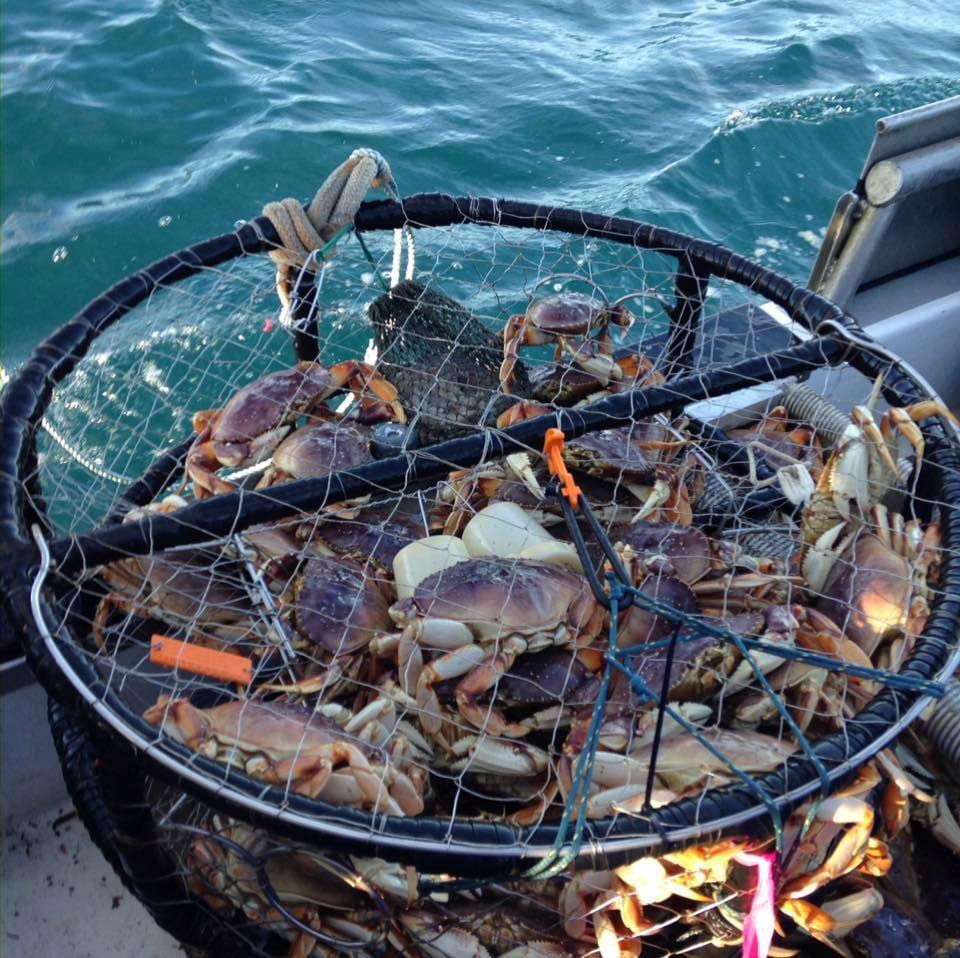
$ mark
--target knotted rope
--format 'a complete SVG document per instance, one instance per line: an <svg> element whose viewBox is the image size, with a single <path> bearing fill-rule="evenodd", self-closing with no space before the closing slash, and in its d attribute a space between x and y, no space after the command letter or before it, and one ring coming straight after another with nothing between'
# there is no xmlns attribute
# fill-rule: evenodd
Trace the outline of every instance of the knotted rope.
<svg viewBox="0 0 960 958"><path fill-rule="evenodd" d="M275 229L282 245L269 253L277 266L277 293L285 309L289 308L296 270L316 269L314 253L326 245L341 231L349 227L370 188L381 187L395 200L399 197L389 165L380 153L371 149L361 148L353 151L348 158L329 175L305 211L298 200L291 197L269 203L262 210Z"/></svg>

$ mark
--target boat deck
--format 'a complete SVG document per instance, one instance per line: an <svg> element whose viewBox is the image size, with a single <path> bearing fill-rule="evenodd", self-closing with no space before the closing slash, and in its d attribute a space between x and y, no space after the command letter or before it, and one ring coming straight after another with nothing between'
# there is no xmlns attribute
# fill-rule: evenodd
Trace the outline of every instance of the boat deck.
<svg viewBox="0 0 960 958"><path fill-rule="evenodd" d="M0 783L0 807L3 817L2 935L0 953L6 958L106 958L136 954L143 958L172 958L185 955L177 942L158 927L143 906L124 888L79 821L60 774L60 768L47 721L22 722L13 717L45 716L45 693L34 684L0 696L0 751L3 773Z"/></svg>

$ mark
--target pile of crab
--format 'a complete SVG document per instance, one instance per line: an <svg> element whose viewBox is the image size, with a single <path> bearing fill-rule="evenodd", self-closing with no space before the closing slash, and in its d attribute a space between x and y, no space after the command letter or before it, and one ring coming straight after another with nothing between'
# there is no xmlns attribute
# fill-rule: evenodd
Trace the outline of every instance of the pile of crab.
<svg viewBox="0 0 960 958"><path fill-rule="evenodd" d="M445 956L452 958L565 958L599 953L604 958L641 954L646 946L651 954L685 952L729 954L741 944L754 878L742 861L771 843L733 838L641 858L604 870L568 869L558 878L491 881L469 892L442 887L447 875L422 875L416 869L375 858L327 855L303 845L283 841L234 820L207 814L174 848L191 893L220 913L240 912L248 921L288 939L291 955L333 957L347 950L358 955ZM809 805L796 811L785 824L774 917L780 935L797 926L841 953L848 953L842 939L885 906L877 882L892 866L888 840L903 828L903 798L894 775L888 785L874 765L865 767L853 783L822 803L808 821ZM771 948L771 955L810 953L796 933ZM885 795L884 814L876 814L867 796L877 788ZM425 879L438 891L417 891Z"/></svg>
<svg viewBox="0 0 960 958"><path fill-rule="evenodd" d="M828 435L781 407L725 436L746 450L750 472L725 476L733 501L766 481L782 489L781 510L749 528L700 529L694 520L703 487L725 472L685 417L656 417L569 440L561 453L637 591L679 612L684 623L634 604L618 617L616 640L643 686L621 671L608 675L600 718L596 701L609 666L610 613L586 573L608 571L609 561L589 531L579 552L542 458L531 452L453 472L439 485L388 498L366 497L240 532L219 544L118 561L98 572L105 589L93 616L93 639L100 656L111 656L155 627L185 642L252 657L255 681L246 688L173 675L144 716L161 734L264 783L333 805L389 815L496 821L520 827L558 821L572 802L593 821L640 814L735 781L778 769L809 739L837 731L879 691L879 683L843 667L896 671L924 626L939 563L937 526L902 517L904 467L896 444L905 435L919 465L924 447L916 420L947 411L931 403L889 411L877 422L868 406L855 407L844 430ZM753 884L739 854L770 848L772 842L727 838L601 871L568 871L550 881L492 884L478 892L419 896L413 871L367 859L349 863L364 881L324 893L307 849L267 856L281 884L266 898L238 845L259 856L270 836L220 819L183 856L190 890L217 908L261 921L290 940L292 956L337 954L330 940L370 936L360 952L459 956L638 955L646 942L739 946ZM405 421L405 400L371 365L347 361L330 368L305 362L245 384L221 409L197 413L182 492L147 508L174 513L194 498L349 470L372 460L374 424ZM847 955L844 937L885 906L876 882L891 864L888 844L907 822L908 795L927 798L889 752L844 789L791 815L781 837L775 892L777 955L798 953L801 930ZM558 343L555 362L535 369L537 392L500 414L498 425L664 380L655 363L635 350L613 350L605 328L626 323L625 307L599 309L569 295L507 322L501 377L507 395L522 344ZM754 655L696 627L703 621L764 643ZM596 744L588 788L582 792L577 766L591 733ZM657 701L641 689L660 692L672 708L659 730ZM791 648L815 652L819 665L776 653ZM347 411L328 404L346 389L355 399ZM389 905L386 918L361 887ZM669 664L662 640L676 635Z"/></svg>

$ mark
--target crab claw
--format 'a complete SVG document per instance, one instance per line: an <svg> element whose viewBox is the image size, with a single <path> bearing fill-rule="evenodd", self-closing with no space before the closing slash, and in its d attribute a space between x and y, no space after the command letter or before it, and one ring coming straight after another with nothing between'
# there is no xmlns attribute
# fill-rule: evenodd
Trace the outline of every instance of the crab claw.
<svg viewBox="0 0 960 958"><path fill-rule="evenodd" d="M624 389L633 389L641 386L653 386L663 384L666 380L662 373L657 370L653 362L639 352L631 351L624 355L622 351L618 351L616 358L622 374L615 392Z"/></svg>
<svg viewBox="0 0 960 958"><path fill-rule="evenodd" d="M359 398L358 418L361 422L370 423L387 420L405 424L406 418L402 405L399 401L397 389L382 376L370 364L349 360L334 365L329 369L335 388L346 386ZM371 399L363 395L367 391L372 392L380 401Z"/></svg>
<svg viewBox="0 0 960 958"><path fill-rule="evenodd" d="M808 588L813 592L820 593L839 552L837 544L841 534L846 527L846 523L839 523L821 535L816 542L807 552L803 559L802 570Z"/></svg>
<svg viewBox="0 0 960 958"><path fill-rule="evenodd" d="M870 456L868 442L873 442L881 459L893 475L897 475L897 466L885 444L871 412L866 406L856 406L851 414L852 424L847 427L841 440L840 449L833 471L834 501L842 515L848 515L848 501L855 500L861 512L869 508L871 500L869 485Z"/></svg>
<svg viewBox="0 0 960 958"><path fill-rule="evenodd" d="M802 464L797 463L780 468L777 472L777 480L784 495L794 506L802 506L809 502L815 490L815 484L807 467Z"/></svg>
<svg viewBox="0 0 960 958"><path fill-rule="evenodd" d="M487 737L469 736L456 742L452 749L454 754L462 757L451 766L453 772L465 771L489 773L515 777L524 777L542 774L549 766L549 756L543 750L528 744L512 741L501 741Z"/></svg>
<svg viewBox="0 0 960 958"><path fill-rule="evenodd" d="M874 811L866 801L852 796L830 798L821 803L815 817L816 824L790 853L790 863L786 870L780 894L787 899L805 898L816 890L858 867L867 852L874 821Z"/></svg>
<svg viewBox="0 0 960 958"><path fill-rule="evenodd" d="M566 340L571 358L576 365L595 378L600 386L605 387L612 381L617 381L623 378L624 372L621 366L613 356L605 350L602 343L598 340L584 339Z"/></svg>
<svg viewBox="0 0 960 958"><path fill-rule="evenodd" d="M545 415L553 411L550 406L530 400L524 400L516 403L498 417L496 423L498 428L507 428L529 419Z"/></svg>

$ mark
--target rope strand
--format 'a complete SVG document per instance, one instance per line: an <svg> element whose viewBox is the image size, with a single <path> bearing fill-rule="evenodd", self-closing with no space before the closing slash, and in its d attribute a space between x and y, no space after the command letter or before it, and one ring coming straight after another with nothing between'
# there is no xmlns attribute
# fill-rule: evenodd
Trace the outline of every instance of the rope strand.
<svg viewBox="0 0 960 958"><path fill-rule="evenodd" d="M263 211L277 232L281 246L269 252L277 267L277 292L285 310L290 307L293 272L309 263L311 254L322 248L326 251L333 240L352 228L354 218L369 189L382 188L394 199L399 195L388 163L378 151L359 147L325 179L306 210L296 198L289 197L266 204Z"/></svg>

